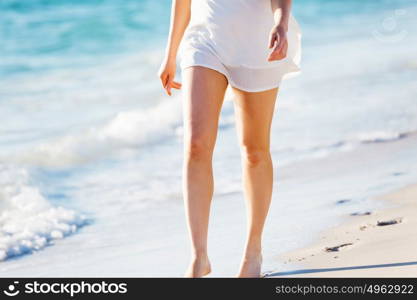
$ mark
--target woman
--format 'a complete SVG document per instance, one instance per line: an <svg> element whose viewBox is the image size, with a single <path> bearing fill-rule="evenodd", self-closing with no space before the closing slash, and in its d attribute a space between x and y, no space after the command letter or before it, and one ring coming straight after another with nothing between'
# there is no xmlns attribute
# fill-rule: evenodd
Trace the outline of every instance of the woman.
<svg viewBox="0 0 417 300"><path fill-rule="evenodd" d="M185 277L202 277L211 271L207 250L207 237L210 205L213 193L212 156L217 134L219 115L227 86L230 85L234 93L235 114L242 155L244 190L248 214L248 225L246 245L238 277L260 277L262 260L261 249L261 238L272 195L273 169L270 151L270 130L279 83L286 74L299 71L298 65L300 56L300 37L298 25L290 13L291 0L173 0L170 30L166 54L159 73L162 84L168 95L172 95L171 89L181 89L181 84L175 80L177 52L180 54L184 93L183 109L184 117L184 150L183 191L192 250L191 261Z"/></svg>

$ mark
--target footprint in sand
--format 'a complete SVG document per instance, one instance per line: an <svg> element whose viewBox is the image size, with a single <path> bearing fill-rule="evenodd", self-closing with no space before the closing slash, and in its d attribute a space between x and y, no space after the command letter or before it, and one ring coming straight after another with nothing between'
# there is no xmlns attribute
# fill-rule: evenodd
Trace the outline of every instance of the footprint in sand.
<svg viewBox="0 0 417 300"><path fill-rule="evenodd" d="M338 205L347 203L353 201L350 199L342 199L337 201L336 202L337 206Z"/></svg>
<svg viewBox="0 0 417 300"><path fill-rule="evenodd" d="M397 219L393 219L381 221L377 221L377 226L384 226L397 224L402 222L402 218L395 218Z"/></svg>
<svg viewBox="0 0 417 300"><path fill-rule="evenodd" d="M364 211L366 212L356 212L349 214L352 216L362 216L369 215L373 214L369 211Z"/></svg>
<svg viewBox="0 0 417 300"><path fill-rule="evenodd" d="M336 252L340 251L341 248L346 247L354 244L352 243L343 243L345 244L341 244L336 246L330 247L326 247L325 250L327 252Z"/></svg>
<svg viewBox="0 0 417 300"><path fill-rule="evenodd" d="M405 172L395 172L390 175L394 176L401 176L405 174Z"/></svg>

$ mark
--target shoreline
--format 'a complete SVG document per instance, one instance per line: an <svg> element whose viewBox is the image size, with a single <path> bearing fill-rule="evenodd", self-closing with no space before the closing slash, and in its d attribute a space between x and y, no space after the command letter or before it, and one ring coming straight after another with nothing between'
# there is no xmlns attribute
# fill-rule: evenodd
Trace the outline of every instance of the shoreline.
<svg viewBox="0 0 417 300"><path fill-rule="evenodd" d="M324 230L349 218L356 220L362 216L349 217L352 212L387 208L386 202L374 200L379 196L406 185L417 183L416 162L417 134L410 134L405 137L388 141L362 144L357 148L338 151L325 156L302 160L283 166L277 165L275 170L280 175L274 183L276 188L265 232L265 252L263 269L270 274L276 272L275 276L295 276L294 270L325 267L337 267L333 261L317 263L318 267L302 265L310 258L299 261L295 259L286 264L277 261L278 255L309 245ZM58 241L52 246L15 259L5 261L0 264L0 273L8 277L27 277L29 273L34 277L101 277L182 277L184 267L188 261L187 234L183 222L183 207L179 197L162 207L158 204L146 206L146 214L137 215L145 210L141 207L129 206L129 212L116 206L118 218L106 211L95 217L100 222L83 228L80 233ZM209 277L233 277L238 268L245 239L245 208L240 186L228 186L227 193L216 194L212 206L212 215L209 239L210 255L214 272ZM77 199L95 198L96 188ZM137 171L129 163L129 167L118 169L128 176L130 170ZM86 177L82 182L98 184L95 178ZM315 274L310 273L305 275L330 276L335 272ZM113 171L101 175L106 179L113 178ZM348 266L368 265L372 263L354 262ZM219 145L225 147L222 143L227 136L223 135ZM339 253L349 253L348 246ZM330 242L322 247L337 245ZM240 157L234 155L236 165ZM107 179L100 184L108 184ZM72 263L67 263L69 256ZM162 222L152 222L156 219Z"/></svg>
<svg viewBox="0 0 417 300"><path fill-rule="evenodd" d="M266 277L417 277L417 239L413 239L417 234L417 183L393 191L374 198L377 201L383 201L386 206L381 209L353 213L347 217L341 225L336 225L321 232L314 243L306 247L285 253L278 258L286 264L292 264L296 267L289 271L268 273Z"/></svg>

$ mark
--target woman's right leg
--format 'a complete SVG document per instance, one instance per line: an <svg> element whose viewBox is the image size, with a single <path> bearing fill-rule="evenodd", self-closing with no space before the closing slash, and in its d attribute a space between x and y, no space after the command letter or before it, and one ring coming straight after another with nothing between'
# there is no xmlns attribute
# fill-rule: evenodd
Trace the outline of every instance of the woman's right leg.
<svg viewBox="0 0 417 300"><path fill-rule="evenodd" d="M217 135L219 117L228 81L224 75L214 70L198 66L183 69L183 78L184 100L183 104L184 122L184 154L183 189L187 221L190 237L192 255L190 265L184 277L201 277L211 272L207 252L207 239L210 207L213 191L212 156Z"/></svg>

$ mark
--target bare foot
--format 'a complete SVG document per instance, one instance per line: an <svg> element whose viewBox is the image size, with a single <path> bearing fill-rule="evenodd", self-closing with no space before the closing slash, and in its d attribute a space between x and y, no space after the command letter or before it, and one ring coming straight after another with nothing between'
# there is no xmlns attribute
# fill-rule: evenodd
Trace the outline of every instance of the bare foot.
<svg viewBox="0 0 417 300"><path fill-rule="evenodd" d="M188 268L184 276L184 277L193 278L203 277L211 272L211 266L207 255L200 257L196 257L192 259Z"/></svg>
<svg viewBox="0 0 417 300"><path fill-rule="evenodd" d="M245 256L242 261L239 273L236 277L245 278L260 278L261 276L262 256L260 253L255 255Z"/></svg>

